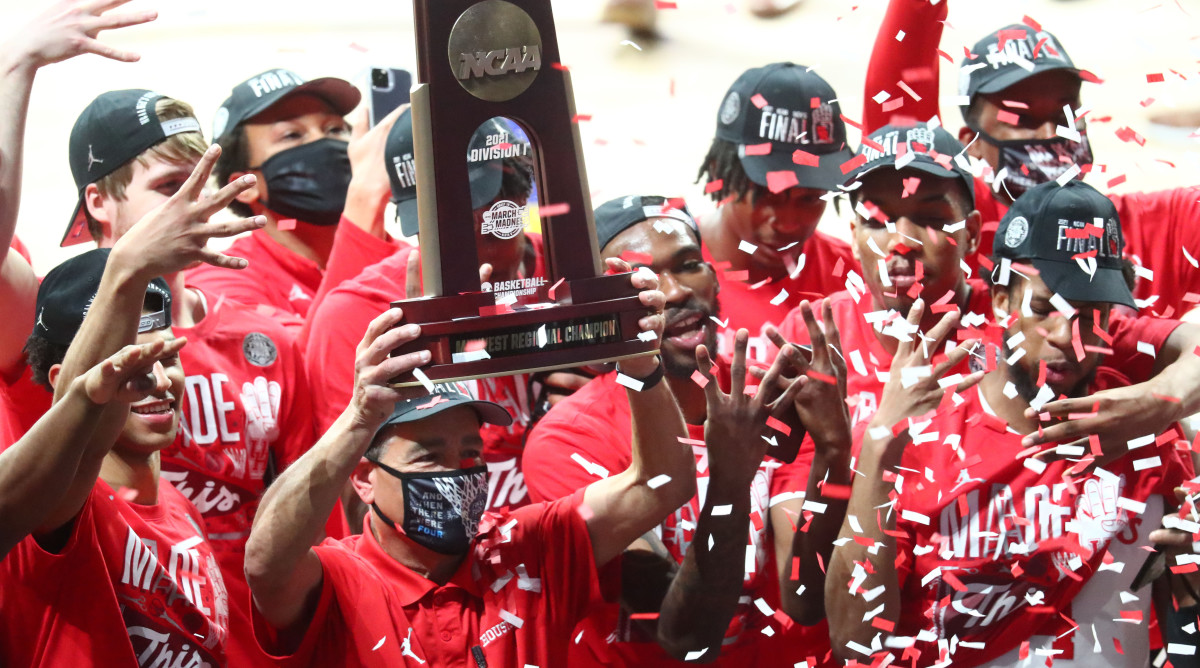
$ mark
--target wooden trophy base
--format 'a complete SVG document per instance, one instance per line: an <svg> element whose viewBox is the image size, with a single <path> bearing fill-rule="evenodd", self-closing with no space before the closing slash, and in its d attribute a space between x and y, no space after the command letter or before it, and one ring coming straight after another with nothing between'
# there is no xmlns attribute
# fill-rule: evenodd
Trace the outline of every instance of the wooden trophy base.
<svg viewBox="0 0 1200 668"><path fill-rule="evenodd" d="M497 306L495 294L484 292L403 300L391 303L405 311L401 324L415 323L421 325L421 339L395 350L393 356L429 349L433 360L421 369L430 382L450 382L587 365L658 353L658 339L641 340L639 320L651 312L638 298L639 291L630 284L629 273L564 281L555 286L542 286L508 306ZM410 373L393 379L393 386L409 387L423 384Z"/></svg>

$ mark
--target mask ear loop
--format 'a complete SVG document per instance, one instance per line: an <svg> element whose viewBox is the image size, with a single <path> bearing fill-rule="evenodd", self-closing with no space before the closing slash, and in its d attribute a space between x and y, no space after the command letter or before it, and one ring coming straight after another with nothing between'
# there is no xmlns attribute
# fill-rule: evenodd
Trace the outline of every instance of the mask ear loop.
<svg viewBox="0 0 1200 668"><path fill-rule="evenodd" d="M403 533L403 530L397 526L395 522L378 507L377 503L372 502L371 507L372 511L388 526L399 533ZM400 472L384 464L376 459L370 458L365 458L387 473L395 477L400 478L401 476ZM406 494L406 487L401 484L402 498L406 503L404 496Z"/></svg>

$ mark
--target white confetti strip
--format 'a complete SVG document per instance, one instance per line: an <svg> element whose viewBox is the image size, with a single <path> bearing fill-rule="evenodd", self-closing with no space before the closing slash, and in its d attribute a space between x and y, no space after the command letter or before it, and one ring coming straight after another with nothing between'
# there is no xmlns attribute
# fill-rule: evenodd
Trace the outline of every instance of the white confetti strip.
<svg viewBox="0 0 1200 668"><path fill-rule="evenodd" d="M1200 263L1192 255L1188 253L1187 249L1183 247L1180 247L1186 259L1192 266L1196 268L1200 268Z"/></svg>
<svg viewBox="0 0 1200 668"><path fill-rule="evenodd" d="M1119 497L1117 503L1118 508L1122 508L1134 514L1141 514L1145 512L1146 508L1146 503L1123 497Z"/></svg>
<svg viewBox="0 0 1200 668"><path fill-rule="evenodd" d="M900 517L905 520L928 526L930 523L930 519L928 516L909 510L901 510Z"/></svg>
<svg viewBox="0 0 1200 668"><path fill-rule="evenodd" d="M710 514L712 516L726 516L731 514L732 508L732 504L726 504L724 505L718 505L713 507Z"/></svg>
<svg viewBox="0 0 1200 668"><path fill-rule="evenodd" d="M1167 648L1167 654L1187 655L1188 656L1195 655L1196 651L1196 647L1193 645L1189 645L1181 643L1168 643Z"/></svg>
<svg viewBox="0 0 1200 668"><path fill-rule="evenodd" d="M747 545L746 550L744 573L756 573L756 556L757 548L753 545Z"/></svg>
<svg viewBox="0 0 1200 668"><path fill-rule="evenodd" d="M651 330L649 331L644 331L639 333L637 337L640 341L647 342L653 341L658 338L657 333Z"/></svg>
<svg viewBox="0 0 1200 668"><path fill-rule="evenodd" d="M1050 302L1054 309L1066 317L1071 318L1075 315L1076 311L1067 300L1057 293L1056 293L1050 298Z"/></svg>
<svg viewBox="0 0 1200 668"><path fill-rule="evenodd" d="M1134 449L1155 443L1155 436L1152 434L1144 436L1129 440L1127 443L1129 449Z"/></svg>
<svg viewBox="0 0 1200 668"><path fill-rule="evenodd" d="M452 363L464 363L490 359L490 356L486 349L478 349L480 350L466 351L459 353L452 353Z"/></svg>
<svg viewBox="0 0 1200 668"><path fill-rule="evenodd" d="M770 300L770 304L777 306L781 304L786 301L789 295L788 291L785 289L781 289L780 293Z"/></svg>
<svg viewBox="0 0 1200 668"><path fill-rule="evenodd" d="M1156 467L1161 466L1161 459L1157 456L1135 460L1134 459L1133 466L1135 471L1140 471Z"/></svg>
<svg viewBox="0 0 1200 668"><path fill-rule="evenodd" d="M706 654L707 648L698 650L690 651L686 654L685 659L687 661L694 661L700 658Z"/></svg>
<svg viewBox="0 0 1200 668"><path fill-rule="evenodd" d="M638 392L642 391L644 386L644 382L633 378L619 372L616 379L617 384L621 385Z"/></svg>
<svg viewBox="0 0 1200 668"><path fill-rule="evenodd" d="M423 385L427 392L434 393L434 385L423 371L419 368L414 368L412 372L415 378Z"/></svg>
<svg viewBox="0 0 1200 668"><path fill-rule="evenodd" d="M775 612L766 601L762 598L758 598L754 600L755 607L765 616L771 617Z"/></svg>
<svg viewBox="0 0 1200 668"><path fill-rule="evenodd" d="M1039 474L1043 473L1047 467L1047 463L1045 461L1031 457L1026 457L1023 461L1023 466Z"/></svg>
<svg viewBox="0 0 1200 668"><path fill-rule="evenodd" d="M494 593L497 593L512 580L516 576L510 571L506 571L505 574L498 578L492 583L491 588Z"/></svg>
<svg viewBox="0 0 1200 668"><path fill-rule="evenodd" d="M1085 449L1082 445L1075 446L1077 445L1060 444L1055 449L1055 454L1068 457L1079 457L1085 455Z"/></svg>
<svg viewBox="0 0 1200 668"><path fill-rule="evenodd" d="M739 244L739 251L749 254L753 254L757 249L757 245L748 242L742 239Z"/></svg>
<svg viewBox="0 0 1200 668"><path fill-rule="evenodd" d="M606 468L598 464L589 461L578 453L572 453L571 458L588 472L601 478L607 478L610 474Z"/></svg>
<svg viewBox="0 0 1200 668"><path fill-rule="evenodd" d="M501 609L498 614L502 619L518 629L522 627L524 623L522 619L514 614L503 609Z"/></svg>
<svg viewBox="0 0 1200 668"><path fill-rule="evenodd" d="M1150 342L1138 341L1136 347L1137 352L1148 355L1154 359L1156 356L1156 351L1154 347Z"/></svg>
<svg viewBox="0 0 1200 668"><path fill-rule="evenodd" d="M652 489L656 489L666 484L671 481L671 477L665 474L661 474L648 481L648 486Z"/></svg>

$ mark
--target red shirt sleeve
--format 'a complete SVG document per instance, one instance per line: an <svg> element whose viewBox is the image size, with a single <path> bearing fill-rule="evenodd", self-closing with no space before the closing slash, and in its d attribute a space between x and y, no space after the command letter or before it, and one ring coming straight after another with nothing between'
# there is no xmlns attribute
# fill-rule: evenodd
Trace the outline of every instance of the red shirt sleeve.
<svg viewBox="0 0 1200 668"><path fill-rule="evenodd" d="M560 499L600 479L571 456L576 455L589 463L605 467L610 475L620 473L628 466L630 458L628 440L623 444L611 442L615 435L620 434L609 406L599 406L590 401L580 402L581 394L589 389L590 383L571 397L560 402L533 428L526 443L522 466L531 501L535 503ZM625 412L625 439L629 438L629 414ZM602 379L595 379L591 384L599 383Z"/></svg>
<svg viewBox="0 0 1200 668"><path fill-rule="evenodd" d="M948 2L931 3L927 0L890 0L871 54L865 81L863 125L868 132L878 129L900 116L923 122L939 114L938 97L939 58L938 49L943 29L943 22L948 14ZM901 80L922 99L917 100L897 85ZM884 105L903 99L903 105L890 111L884 112ZM891 95L882 103L876 103L874 99L883 90ZM905 32L903 42L896 39L899 31Z"/></svg>
<svg viewBox="0 0 1200 668"><path fill-rule="evenodd" d="M1175 318L1197 305L1183 300L1187 293L1200 293L1200 270L1190 264L1184 256L1182 248L1194 258L1200 255L1200 189L1193 187L1110 196L1117 208L1126 245L1125 254L1136 257L1140 264L1153 272L1153 279L1140 276L1135 289L1135 297L1145 300L1157 295L1158 299L1147 307L1155 313Z"/></svg>
<svg viewBox="0 0 1200 668"><path fill-rule="evenodd" d="M521 543L528 552L525 560L540 563L540 576L544 581L543 591L561 597L559 604L549 607L562 615L562 621L569 623L578 622L593 604L602 601L598 572L595 561L591 537L586 522L580 512L585 491L581 489L566 497L542 506L527 506L514 512L513 516L519 520L513 532L513 541ZM540 511L536 522L524 521L525 516L532 514L535 510ZM521 531L523 524L528 533Z"/></svg>
<svg viewBox="0 0 1200 668"><path fill-rule="evenodd" d="M48 390L33 381L31 368L23 364L20 373L10 383L8 378L0 378L0 451L9 447L22 437L49 409L52 403L52 395Z"/></svg>
<svg viewBox="0 0 1200 668"><path fill-rule="evenodd" d="M312 666L319 648L334 654L346 654L344 638L339 621L335 617L338 613L337 599L332 580L328 572L329 564L339 558L332 555L344 553L346 558L353 558L345 548L327 540L317 551L323 570L321 588L317 605L301 642L295 650L287 654L278 651L277 632L264 618L254 602L252 594L249 603L253 626L253 633L260 649L278 666Z"/></svg>
<svg viewBox="0 0 1200 668"><path fill-rule="evenodd" d="M338 225L333 246L325 267L325 272L320 285L309 309L309 318L314 317L318 308L328 292L345 282L355 277L364 269L388 257L400 247L409 246L404 242L396 242L386 239L381 239L364 231L343 215ZM310 327L306 324L300 335L300 344L302 348L306 345Z"/></svg>
<svg viewBox="0 0 1200 668"><path fill-rule="evenodd" d="M1144 316L1128 317L1114 310L1110 316L1108 332L1113 339L1112 348L1113 354L1101 363L1105 366L1110 367L1122 373L1134 384L1148 381L1153 375L1154 371L1155 357L1137 350L1138 343L1149 344L1155 352L1162 350L1169 336L1182 323L1176 320Z"/></svg>
<svg viewBox="0 0 1200 668"><path fill-rule="evenodd" d="M324 433L347 405L352 394L354 378L354 362L358 345L369 322L380 314L376 308L353 293L339 291L329 295L323 303L318 319L310 321L313 327L305 351L305 359L310 387L315 395L322 399L313 406L317 433Z"/></svg>

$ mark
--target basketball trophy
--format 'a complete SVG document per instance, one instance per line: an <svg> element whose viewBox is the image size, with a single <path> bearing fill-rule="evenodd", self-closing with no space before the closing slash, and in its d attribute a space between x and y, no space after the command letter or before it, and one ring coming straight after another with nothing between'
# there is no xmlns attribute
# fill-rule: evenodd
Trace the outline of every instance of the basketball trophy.
<svg viewBox="0 0 1200 668"><path fill-rule="evenodd" d="M657 353L660 341L641 332L638 321L649 313L627 275L605 275L599 255L569 73L561 68L550 0L414 0L419 84L413 91L411 105L418 198L419 237L424 297L392 302L404 311L403 322L422 326L422 339L395 350L395 356L428 348L432 359L421 371L430 382L446 382L585 365ZM466 160L475 130L497 116L517 123L530 142L538 200L561 210L542 224L547 278L515 299L481 289L476 234L515 235L523 228L523 207L502 200L491 207L479 229L473 216L471 183ZM420 385L419 377L407 372L393 381L398 386Z"/></svg>

